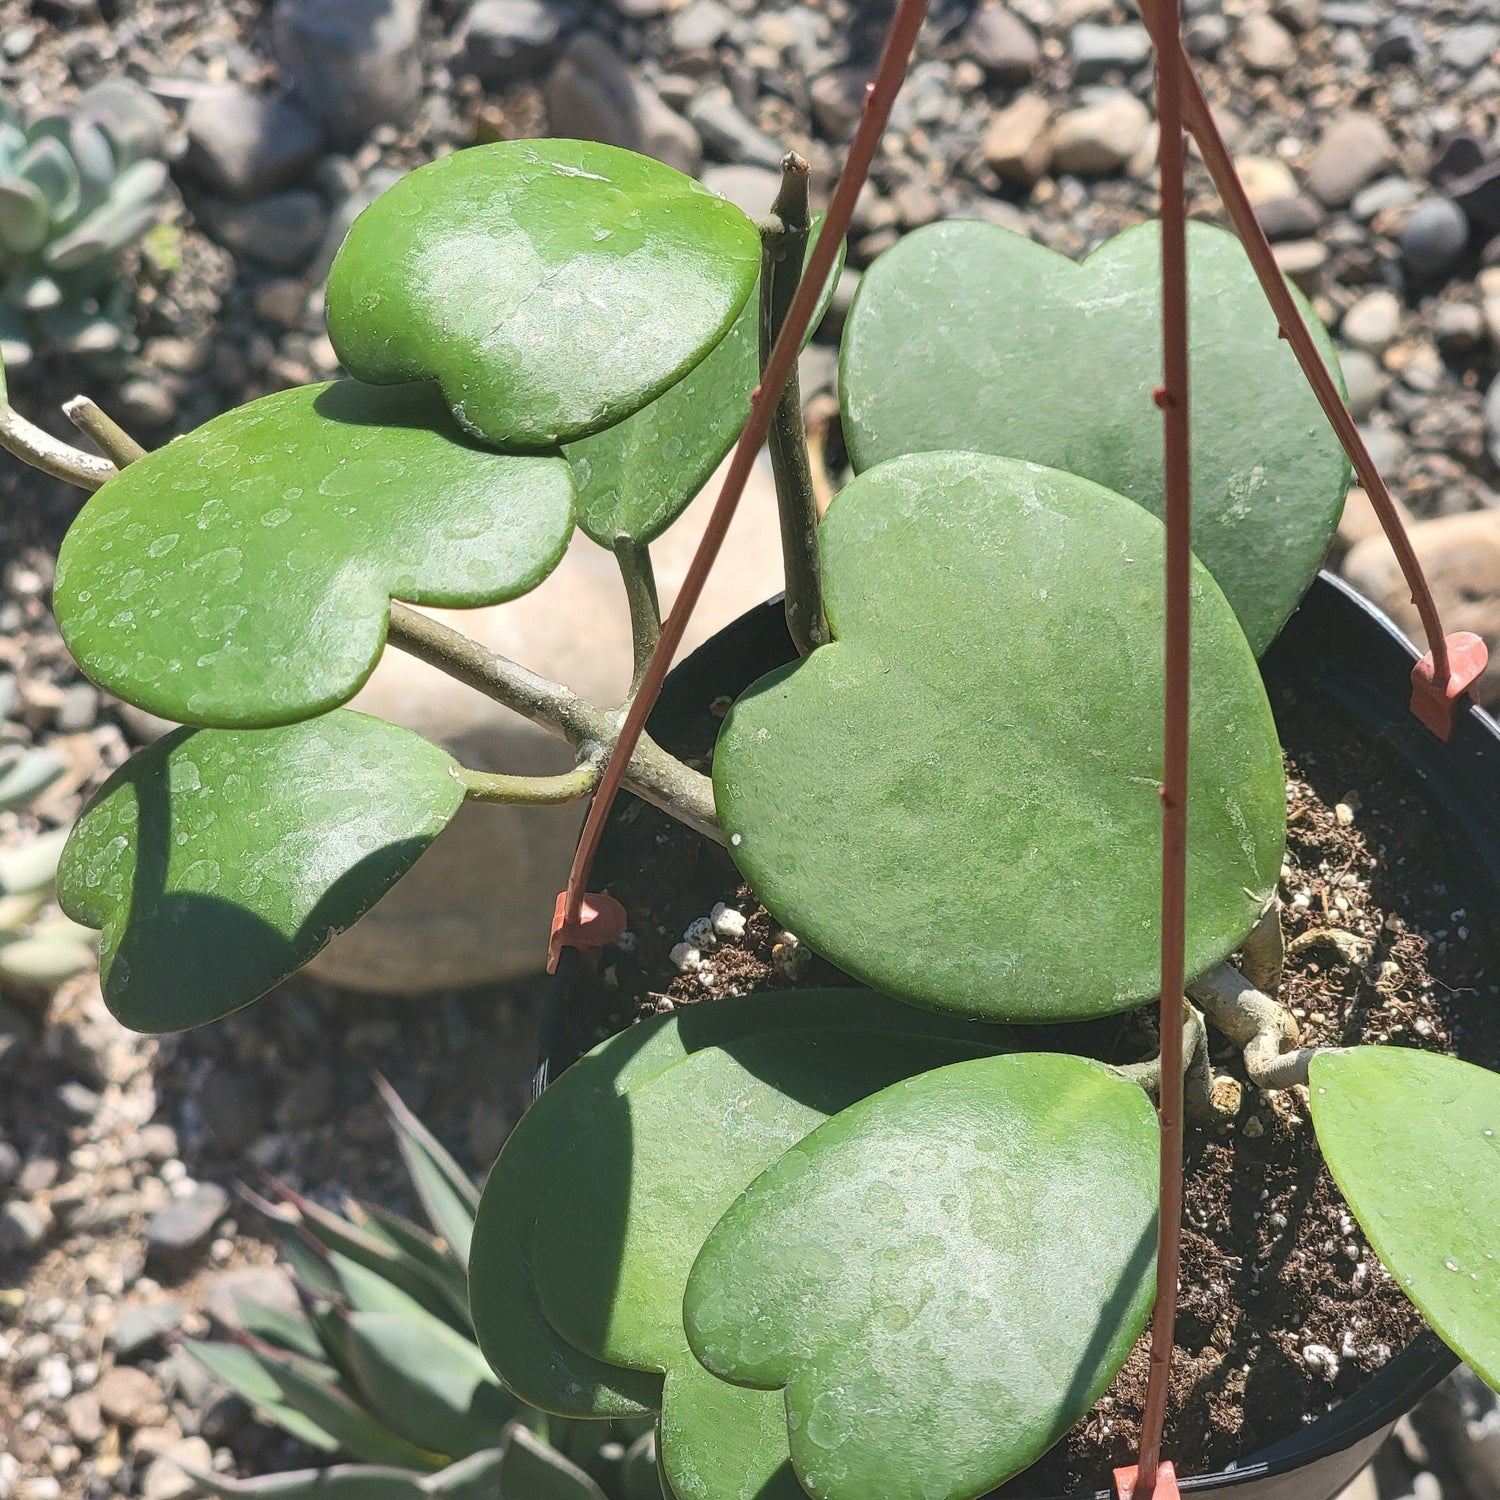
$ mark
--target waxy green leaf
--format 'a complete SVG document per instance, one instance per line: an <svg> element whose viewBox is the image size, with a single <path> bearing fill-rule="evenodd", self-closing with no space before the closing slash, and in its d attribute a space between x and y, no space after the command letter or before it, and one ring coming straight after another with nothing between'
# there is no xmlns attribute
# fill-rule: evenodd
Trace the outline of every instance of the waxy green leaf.
<svg viewBox="0 0 1500 1500"><path fill-rule="evenodd" d="M1310 1068L1311 1109L1318 1140L1332 1174L1378 1256L1440 1337L1491 1386L1500 1391L1500 1074L1451 1057L1402 1048L1364 1046L1315 1055Z"/></svg>
<svg viewBox="0 0 1500 1500"><path fill-rule="evenodd" d="M835 500L820 530L830 645L750 686L727 715L713 765L717 809L735 860L767 907L806 943L866 983L912 1003L967 1016L1033 1022L1084 1018L1132 1008L1156 996L1159 970L1163 526L1145 510L1083 479L1011 460L972 454L919 454L895 460L859 475ZM1282 764L1266 693L1237 621L1211 577L1195 564L1186 969L1194 976L1231 954L1258 919L1277 881L1285 832Z"/></svg>
<svg viewBox="0 0 1500 1500"><path fill-rule="evenodd" d="M619 1129L598 1135L567 1181L555 1180L543 1199L535 1240L535 1282L547 1320L570 1342L609 1363L664 1372L661 1461L677 1500L751 1500L796 1492L785 1446L785 1413L779 1394L719 1385L703 1377L682 1330L682 1297L696 1252L723 1212L762 1170L823 1121L858 1100L910 1074L976 1054L974 1045L947 1038L862 1030L789 1032L750 1037L695 1053L628 1095Z"/></svg>
<svg viewBox="0 0 1500 1500"><path fill-rule="evenodd" d="M562 459L497 455L461 435L429 387L379 389L347 381L280 392L231 411L131 464L88 500L60 548L54 602L62 632L75 657L95 681L138 706L176 721L222 727L261 727L309 718L350 699L371 673L385 642L390 599L452 608L491 604L521 595L541 582L563 557L573 526L573 481Z"/></svg>
<svg viewBox="0 0 1500 1500"><path fill-rule="evenodd" d="M145 1032L179 1030L221 1017L254 1000L306 963L334 934L350 926L409 869L463 803L463 789L450 756L405 729L346 709L299 725L256 731L179 730L141 752L114 773L74 827L62 857L58 900L70 917L102 931L101 970L105 1002L124 1024Z"/></svg>
<svg viewBox="0 0 1500 1500"><path fill-rule="evenodd" d="M802 1486L819 1500L971 1500L1029 1465L1086 1412L1123 1362L1143 1327L1154 1292L1158 1127L1144 1092L1092 1060L1049 1054L1018 1054L962 1062L907 1080L850 1107L786 1152L719 1221L692 1268L684 1308L691 1345L709 1369L725 1379L785 1393L792 1458Z"/></svg>
<svg viewBox="0 0 1500 1500"><path fill-rule="evenodd" d="M658 1374L619 1369L580 1351L559 1335L542 1311L535 1287L534 1243L541 1201L549 1184L572 1171L607 1141L627 1114L626 1096L695 1052L757 1034L789 1030L876 1029L1002 1045L997 1028L968 1025L914 1012L880 995L853 989L766 994L731 998L644 1021L606 1040L554 1081L514 1128L487 1179L475 1227L470 1264L471 1308L477 1341L502 1381L524 1401L552 1414L581 1417L633 1416L660 1409L661 1381Z"/></svg>
<svg viewBox="0 0 1500 1500"><path fill-rule="evenodd" d="M599 431L633 413L687 373L724 336L754 285L759 263L759 236L745 213L660 162L606 145L568 140L524 140L477 147L434 161L405 176L357 218L332 267L327 294L329 334L343 364L359 379L381 384L418 379L438 380L455 417L468 430L499 447L547 447Z"/></svg>
<svg viewBox="0 0 1500 1500"><path fill-rule="evenodd" d="M759 380L759 281L729 332L697 367L638 413L596 435L565 446L578 485L578 526L600 545L611 548L620 537L647 544L667 529L701 490L736 443L749 414L749 400ZM844 263L842 246L808 330L809 339L830 303ZM816 230L809 243L808 255L816 244Z"/></svg>
<svg viewBox="0 0 1500 1500"><path fill-rule="evenodd" d="M505 1460L500 1470L497 1500L606 1500L604 1493L593 1479L581 1468L542 1441L524 1427L517 1425L512 1431L507 1442Z"/></svg>
<svg viewBox="0 0 1500 1500"><path fill-rule="evenodd" d="M1089 478L1163 514L1161 417L1151 398L1161 372L1159 228L1151 223L1118 235L1080 265L1000 226L964 220L933 225L904 238L866 271L848 321L841 358L841 396L849 451L857 471L904 453L965 449L1026 459ZM1238 239L1222 230L1195 222L1189 226L1194 548L1231 602L1257 655L1269 645L1320 567L1343 505L1349 472L1344 456L1277 325ZM1331 342L1303 303L1326 364L1338 371Z"/></svg>

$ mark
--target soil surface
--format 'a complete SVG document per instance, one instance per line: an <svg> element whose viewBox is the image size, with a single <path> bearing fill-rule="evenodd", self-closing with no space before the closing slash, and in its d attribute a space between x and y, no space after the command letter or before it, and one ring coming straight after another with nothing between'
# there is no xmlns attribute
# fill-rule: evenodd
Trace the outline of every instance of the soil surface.
<svg viewBox="0 0 1500 1500"><path fill-rule="evenodd" d="M1234 1047L1212 1036L1214 1068L1245 1084L1240 1114L1225 1127L1188 1127L1182 1289L1166 1450L1184 1475L1215 1471L1289 1435L1353 1394L1425 1329L1422 1320L1370 1249L1320 1158L1303 1088L1269 1096L1251 1088ZM1274 683L1273 698L1287 755L1288 846L1280 887L1288 955L1280 997L1301 1024L1304 1044L1345 1046L1368 1042L1452 1052L1492 1067L1500 1063L1497 954L1467 919L1483 899L1469 857L1434 817L1414 775L1379 737ZM770 917L724 855L643 804L630 802L601 853L599 874L632 914L633 931L604 957L592 1015L559 1018L561 1054L638 1017L728 995L855 982L803 948ZM1149 1353L1149 1332L1099 1403L1043 1461L1000 1493L1022 1497L1092 1491L1136 1452ZM1153 1015L1142 1010L1104 1021L1027 1033L1027 1044L1123 1062L1143 1060L1156 1052ZM681 749L706 756L723 700L696 718Z"/></svg>

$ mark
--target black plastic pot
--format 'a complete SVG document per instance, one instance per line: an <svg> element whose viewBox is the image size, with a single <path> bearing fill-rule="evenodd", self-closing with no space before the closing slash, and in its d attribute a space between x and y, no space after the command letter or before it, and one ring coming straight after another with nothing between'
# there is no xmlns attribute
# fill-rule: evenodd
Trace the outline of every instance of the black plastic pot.
<svg viewBox="0 0 1500 1500"><path fill-rule="evenodd" d="M1390 621L1336 578L1325 573L1317 581L1262 663L1274 704L1285 692L1352 726L1400 756L1423 782L1431 817L1445 824L1491 910L1500 910L1500 728L1476 708L1462 715L1453 739L1445 745L1421 727L1408 711L1410 672L1418 653ZM1424 1333L1353 1396L1304 1429L1217 1473L1182 1479L1183 1493L1233 1492L1238 1500L1333 1500L1372 1458L1398 1420L1456 1366L1456 1358L1431 1333ZM778 599L743 615L673 669L648 727L654 738L679 754L692 751L684 726L701 722L704 706L719 696L736 696L754 680L794 656ZM598 1001L598 988L581 966L564 965L550 1004L538 1082L569 1064L581 1049L577 1033L560 1018L586 1021ZM1036 1497L1021 1474L1004 1488L1005 1497ZM1103 1491L1047 1500L1110 1500ZM598 873L609 877L609 842L607 834Z"/></svg>

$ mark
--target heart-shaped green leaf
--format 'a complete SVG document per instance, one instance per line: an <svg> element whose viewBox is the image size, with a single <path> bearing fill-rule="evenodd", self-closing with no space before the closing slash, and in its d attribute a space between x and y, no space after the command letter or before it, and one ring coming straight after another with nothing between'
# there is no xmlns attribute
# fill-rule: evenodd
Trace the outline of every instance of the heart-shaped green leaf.
<svg viewBox="0 0 1500 1500"><path fill-rule="evenodd" d="M784 1407L778 1393L712 1386L691 1354L682 1325L682 1297L696 1252L720 1216L757 1175L811 1130L848 1105L915 1072L974 1055L976 1047L950 1038L849 1030L763 1034L695 1053L628 1095L619 1129L598 1133L566 1182L555 1179L543 1198L534 1245L535 1282L546 1317L570 1342L609 1363L664 1372L661 1461L677 1500L749 1500L797 1490L787 1467Z"/></svg>
<svg viewBox="0 0 1500 1500"><path fill-rule="evenodd" d="M474 1230L470 1263L471 1310L477 1342L502 1380L519 1398L546 1412L575 1417L635 1416L661 1407L660 1375L618 1369L578 1350L558 1334L541 1310L534 1279L534 1244L541 1202L550 1183L578 1168L598 1150L611 1150L621 1121L629 1116L626 1096L692 1054L754 1035L778 1031L870 1028L1002 1045L995 1030L918 1014L882 996L858 989L733 997L643 1022L605 1041L553 1082L514 1128L488 1177Z"/></svg>
<svg viewBox="0 0 1500 1500"><path fill-rule="evenodd" d="M1440 1337L1490 1385L1500 1391L1500 1074L1446 1056L1407 1049L1369 1046L1315 1055L1310 1070L1312 1115L1319 1142L1331 1172L1379 1257Z"/></svg>
<svg viewBox="0 0 1500 1500"><path fill-rule="evenodd" d="M90 498L62 543L54 603L65 641L91 678L134 704L173 720L222 727L260 727L308 718L350 699L369 675L384 645L390 599L449 607L477 606L514 598L539 584L562 558L573 528L573 483L561 458L505 456L489 451L460 434L430 387L378 388L347 381L278 392L230 412L132 464Z"/></svg>
<svg viewBox="0 0 1500 1500"><path fill-rule="evenodd" d="M464 797L451 757L414 734L379 719L343 710L301 724L261 731L178 730L138 754L113 774L73 828L61 863L57 895L68 916L103 931L101 969L105 1000L117 1018L144 1033L179 1030L221 1017L256 999L308 961L334 934L350 926L403 875L451 819Z"/></svg>
<svg viewBox="0 0 1500 1500"><path fill-rule="evenodd" d="M966 220L930 226L905 238L867 270L851 312L842 350L841 391L849 452L858 470L903 453L965 449L1027 459L1092 479L1162 514L1162 420L1151 398L1161 370L1159 229L1152 223L1116 236L1081 265L998 226ZM1194 548L1233 605L1257 656L1270 644L1319 568L1342 507L1349 473L1345 458L1277 325L1237 239L1219 228L1189 225ZM1303 304L1326 362L1337 372L1333 347Z"/></svg>
<svg viewBox="0 0 1500 1500"><path fill-rule="evenodd" d="M405 176L357 218L332 267L327 294L329 334L343 364L359 379L380 383L435 378L462 426L499 447L544 447L599 431L637 410L683 376L723 337L753 287L759 262L759 236L745 213L660 162L606 145L568 140L524 140L473 148L430 163Z"/></svg>
<svg viewBox="0 0 1500 1500"><path fill-rule="evenodd" d="M901 457L857 477L832 504L821 530L826 608L834 643L750 686L725 719L713 762L717 807L736 861L769 909L813 948L872 986L923 1007L1017 1022L1075 1019L1132 1008L1156 995L1159 970L1163 526L1141 508L1085 480L1016 461L968 453ZM1256 922L1277 880L1284 838L1283 769L1265 689L1237 622L1212 578L1194 565L1187 965L1194 976L1230 954Z"/></svg>
<svg viewBox="0 0 1500 1500"><path fill-rule="evenodd" d="M720 1220L692 1268L684 1308L691 1345L710 1371L735 1382L785 1391L793 1463L804 1488L821 1500L971 1500L1025 1467L1059 1438L1102 1392L1138 1338L1153 1298L1158 1128L1145 1093L1096 1062L1069 1056L1024 1053L962 1062L907 1080L850 1107L789 1150Z"/></svg>
<svg viewBox="0 0 1500 1500"><path fill-rule="evenodd" d="M620 536L647 544L668 528L698 493L736 442L748 416L750 398L759 378L759 282L727 335L697 367L642 410L605 431L565 447L577 483L579 526L596 542L611 549ZM809 338L831 301L844 261L843 245L808 330ZM807 248L809 256L816 243L816 228Z"/></svg>

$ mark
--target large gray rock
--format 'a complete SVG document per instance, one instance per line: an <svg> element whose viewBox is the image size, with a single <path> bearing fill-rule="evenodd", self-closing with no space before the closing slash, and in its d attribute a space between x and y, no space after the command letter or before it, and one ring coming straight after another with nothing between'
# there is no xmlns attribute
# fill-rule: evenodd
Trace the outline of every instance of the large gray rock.
<svg viewBox="0 0 1500 1500"><path fill-rule="evenodd" d="M202 200L198 211L212 237L239 256L274 269L291 271L303 265L324 238L328 217L322 198L314 192L296 189L244 202L221 199Z"/></svg>
<svg viewBox="0 0 1500 1500"><path fill-rule="evenodd" d="M317 157L325 139L322 125L287 97L258 95L232 82L192 99L185 116L189 163L214 189L234 198L254 198L287 184Z"/></svg>
<svg viewBox="0 0 1500 1500"><path fill-rule="evenodd" d="M273 13L272 40L276 59L298 97L339 140L355 140L380 124L406 125L414 118L421 98L422 74L418 43L423 9L422 0L280 0Z"/></svg>
<svg viewBox="0 0 1500 1500"><path fill-rule="evenodd" d="M563 885L582 816L581 806L525 808L467 805L411 872L360 923L333 941L312 963L311 971L329 982L374 992L415 993L493 982L536 972L542 965L555 897ZM628 686L631 664L624 597L612 556L579 534L561 566L537 591L505 605L474 611L432 611L458 629L604 706L619 702ZM553 774L573 763L568 747L519 717L398 651L388 651L353 707L395 720L441 743L467 765L522 774ZM774 488L758 466L684 643L684 653L782 586ZM718 490L717 479L652 551L664 609L675 597Z"/></svg>
<svg viewBox="0 0 1500 1500"><path fill-rule="evenodd" d="M690 175L696 175L702 160L701 144L693 125L670 109L651 85L627 66L606 40L592 32L573 39L547 83L546 104L552 135L597 141L650 155Z"/></svg>

